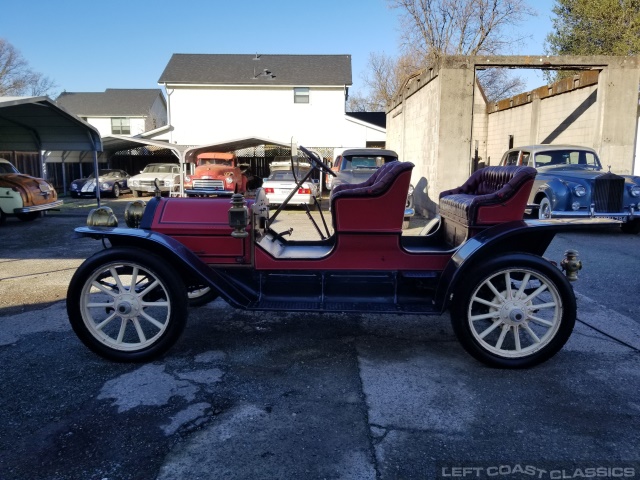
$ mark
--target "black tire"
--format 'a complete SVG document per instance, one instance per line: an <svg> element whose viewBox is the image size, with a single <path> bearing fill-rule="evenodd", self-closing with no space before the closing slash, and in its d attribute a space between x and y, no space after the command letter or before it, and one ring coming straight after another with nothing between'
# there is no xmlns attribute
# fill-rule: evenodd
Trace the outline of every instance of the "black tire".
<svg viewBox="0 0 640 480"><path fill-rule="evenodd" d="M187 291L179 276L157 256L136 248L118 247L100 251L85 261L73 275L67 292L67 311L72 328L83 343L94 352L107 359L120 362L144 362L157 358L175 344L185 328L188 312ZM135 288L131 288L134 281Z"/></svg>
<svg viewBox="0 0 640 480"><path fill-rule="evenodd" d="M6 222L6 218L7 218L6 214L0 209L0 225L2 225Z"/></svg>
<svg viewBox="0 0 640 480"><path fill-rule="evenodd" d="M79 198L80 196L80 194L75 192L71 192L70 194L72 198Z"/></svg>
<svg viewBox="0 0 640 480"><path fill-rule="evenodd" d="M120 195L120 187L118 183L115 183L112 190L112 195L114 198L118 198Z"/></svg>
<svg viewBox="0 0 640 480"><path fill-rule="evenodd" d="M529 368L545 361L557 353L567 341L574 327L576 318L576 300L570 283L558 269L540 257L528 254L509 254L491 260L476 267L466 275L454 294L451 310L451 319L454 332L465 350L478 360L492 367L505 368ZM543 284L546 288L541 290Z"/></svg>
<svg viewBox="0 0 640 480"><path fill-rule="evenodd" d="M16 216L19 220L27 222L32 221L36 219L41 217L41 211L37 211L35 212L21 213L17 213Z"/></svg>
<svg viewBox="0 0 640 480"><path fill-rule="evenodd" d="M200 285L195 285L187 287L188 301L189 307L197 307L205 305L218 298L219 294L216 290L208 286Z"/></svg>
<svg viewBox="0 0 640 480"><path fill-rule="evenodd" d="M139 197L141 196L141 192L136 190L131 189L133 197Z"/></svg>
<svg viewBox="0 0 640 480"><path fill-rule="evenodd" d="M538 218L541 219L550 219L551 217L551 205L549 200L547 197L543 197L540 202L538 210Z"/></svg>
<svg viewBox="0 0 640 480"><path fill-rule="evenodd" d="M620 227L621 227L622 232L630 234L636 234L640 233L640 220L633 220L625 223L622 223Z"/></svg>

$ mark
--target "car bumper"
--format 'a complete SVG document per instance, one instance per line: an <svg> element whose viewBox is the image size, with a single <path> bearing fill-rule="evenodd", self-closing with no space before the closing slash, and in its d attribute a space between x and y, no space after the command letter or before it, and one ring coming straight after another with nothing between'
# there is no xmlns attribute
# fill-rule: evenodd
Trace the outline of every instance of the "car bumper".
<svg viewBox="0 0 640 480"><path fill-rule="evenodd" d="M313 195L304 195L296 194L289 200L288 205L302 205L307 204L312 205L314 204ZM289 194L266 194L269 204L276 205L280 205L285 201Z"/></svg>
<svg viewBox="0 0 640 480"><path fill-rule="evenodd" d="M232 196L235 192L222 189L208 188L210 189L185 189L184 191L185 195L190 196L209 196L213 195L222 196Z"/></svg>
<svg viewBox="0 0 640 480"><path fill-rule="evenodd" d="M631 210L631 212L626 211L624 212L611 212L577 211L551 211L551 218L583 218L581 219L590 218L602 218L611 219L624 222L640 218L640 212Z"/></svg>
<svg viewBox="0 0 640 480"><path fill-rule="evenodd" d="M58 208L63 205L63 200L59 200L54 202L46 204L39 205L27 207L18 208L14 209L14 214L27 213L34 212L43 211L51 209Z"/></svg>

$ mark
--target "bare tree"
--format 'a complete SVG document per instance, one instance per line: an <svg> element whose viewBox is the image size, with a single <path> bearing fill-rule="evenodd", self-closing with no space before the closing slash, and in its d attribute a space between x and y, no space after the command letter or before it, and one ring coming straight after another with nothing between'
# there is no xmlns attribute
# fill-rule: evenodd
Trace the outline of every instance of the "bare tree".
<svg viewBox="0 0 640 480"><path fill-rule="evenodd" d="M13 45L4 39L0 37L0 96L14 96L26 95L37 96L49 94L56 86L52 80L41 74L30 69L27 62Z"/></svg>
<svg viewBox="0 0 640 480"><path fill-rule="evenodd" d="M379 55L371 54L369 68L364 81L369 88L371 99L388 102L412 75L426 68L437 66L439 59L447 55L494 55L508 50L511 45L523 41L525 37L513 38L505 33L506 28L519 24L527 17L536 14L524 0L386 0L391 8L399 11L402 26L401 41L401 56L397 59L386 58L385 69L380 69L377 62ZM493 101L515 93L525 84L521 78L514 78L502 70L483 72L478 78L489 100Z"/></svg>

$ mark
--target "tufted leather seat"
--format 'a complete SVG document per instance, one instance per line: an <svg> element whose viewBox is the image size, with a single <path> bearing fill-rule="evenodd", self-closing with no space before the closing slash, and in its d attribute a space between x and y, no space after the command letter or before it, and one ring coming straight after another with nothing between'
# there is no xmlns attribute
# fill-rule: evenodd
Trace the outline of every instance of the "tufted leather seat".
<svg viewBox="0 0 640 480"><path fill-rule="evenodd" d="M401 231L404 213L413 164L409 162L392 161L383 165L374 172L369 179L364 182L356 184L341 184L334 187L331 193L331 208L335 231Z"/></svg>
<svg viewBox="0 0 640 480"><path fill-rule="evenodd" d="M520 166L489 166L474 172L462 186L449 190L440 193L439 203L440 215L445 218L449 218L465 226L488 225L514 220L521 220L523 215L536 173L535 168Z"/></svg>
<svg viewBox="0 0 640 480"><path fill-rule="evenodd" d="M377 169L366 181L356 184L340 184L334 187L331 192L331 201L334 202L336 198L363 196L374 196L379 194L388 189L389 187L402 172L413 169L414 164L408 162L392 161L384 164Z"/></svg>

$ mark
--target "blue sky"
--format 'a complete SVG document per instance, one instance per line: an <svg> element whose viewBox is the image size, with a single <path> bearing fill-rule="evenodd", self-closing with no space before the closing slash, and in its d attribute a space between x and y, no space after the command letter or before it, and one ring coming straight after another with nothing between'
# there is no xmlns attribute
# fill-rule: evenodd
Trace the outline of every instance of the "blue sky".
<svg viewBox="0 0 640 480"><path fill-rule="evenodd" d="M396 11L388 8L385 0L325 0L314 2L295 0L248 1L240 0L192 0L176 1L113 0L106 2L32 0L28 2L4 2L0 25L0 35L18 49L32 68L55 81L59 91L98 92L110 88L158 88L157 81L173 53L351 54L352 58L353 78L352 92L359 92L364 88L361 78L371 52L383 52L392 56L398 52L399 24ZM544 38L551 29L551 10L554 0L531 0L529 4L540 13L518 29L519 34L530 35L532 39L525 45L515 45L512 54L535 55L543 53ZM534 75L528 88L535 88L543 83L541 75Z"/></svg>

